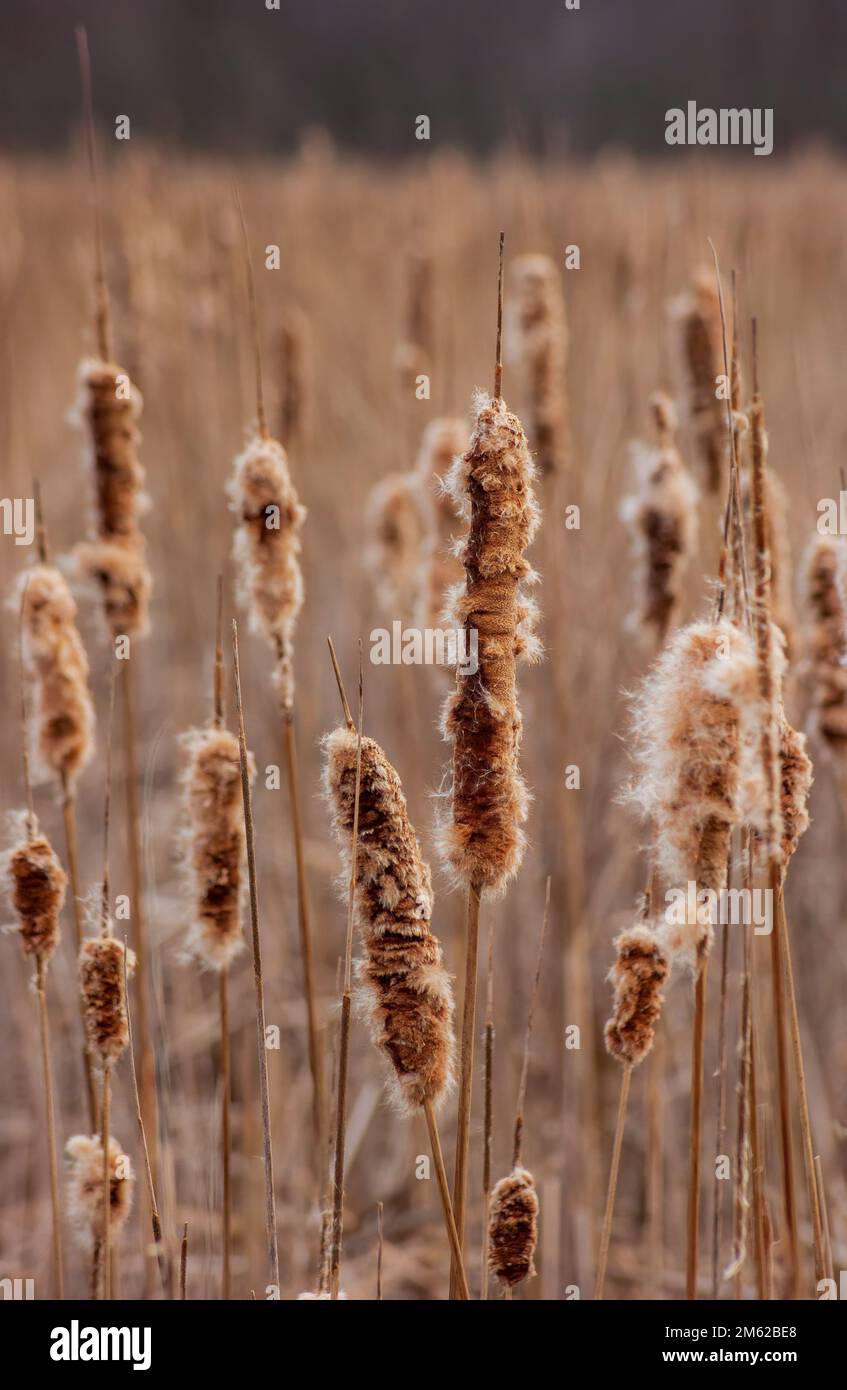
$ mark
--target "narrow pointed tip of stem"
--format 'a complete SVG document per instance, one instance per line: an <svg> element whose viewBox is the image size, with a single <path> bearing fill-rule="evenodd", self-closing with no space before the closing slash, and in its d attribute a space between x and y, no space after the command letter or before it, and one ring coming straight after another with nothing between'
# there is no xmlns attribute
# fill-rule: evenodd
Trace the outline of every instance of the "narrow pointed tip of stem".
<svg viewBox="0 0 847 1390"><path fill-rule="evenodd" d="M494 388L494 400L500 400L502 396L502 330L503 308L503 268L505 233L501 230L499 236L498 282L497 305L497 325Z"/></svg>
<svg viewBox="0 0 847 1390"><path fill-rule="evenodd" d="M342 705L345 722L347 727L351 732L355 730L355 726L345 692L332 638L328 635L327 640L334 673Z"/></svg>

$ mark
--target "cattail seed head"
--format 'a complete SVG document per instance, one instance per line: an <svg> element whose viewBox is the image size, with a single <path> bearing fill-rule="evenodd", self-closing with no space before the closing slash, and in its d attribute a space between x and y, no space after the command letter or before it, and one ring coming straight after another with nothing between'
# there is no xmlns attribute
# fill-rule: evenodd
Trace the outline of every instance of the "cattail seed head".
<svg viewBox="0 0 847 1390"><path fill-rule="evenodd" d="M515 1167L508 1176L498 1181L492 1191L488 1233L488 1259L490 1269L505 1286L511 1287L535 1275L534 1256L537 1243L539 1203L532 1174L522 1167Z"/></svg>
<svg viewBox="0 0 847 1390"><path fill-rule="evenodd" d="M563 466L568 427L564 381L567 347L567 335L561 279L555 263L547 255L529 254L517 258L510 267L512 290L508 304L507 337L526 378L528 433L540 472L545 477Z"/></svg>
<svg viewBox="0 0 847 1390"><path fill-rule="evenodd" d="M635 619L643 627L652 629L660 643L674 622L682 604L682 583L690 556L696 547L698 491L675 445L672 421L673 406L668 398L656 393L663 401L654 412L661 443L656 449L635 441L630 448L636 483L635 492L621 501L621 518L632 529L634 553L643 571L641 608Z"/></svg>
<svg viewBox="0 0 847 1390"><path fill-rule="evenodd" d="M637 777L628 794L655 829L656 867L669 887L677 889L694 880L700 888L719 893L724 886L731 830L743 818L758 826L766 813L760 754L761 704L755 648L748 634L724 620L691 624L673 635L642 684L632 710ZM698 956L710 947L712 929L694 923L695 943L683 938L674 943L674 950L685 950L696 944Z"/></svg>
<svg viewBox="0 0 847 1390"><path fill-rule="evenodd" d="M76 546L75 554L80 571L100 581L107 621L113 635L134 634L142 637L148 630L148 604L153 582L146 561L146 548L139 522L149 503L143 491L145 475L138 457L139 432L138 425L143 400L126 373L117 364L90 359L81 365L78 418L88 423L92 442L96 499L96 540Z"/></svg>
<svg viewBox="0 0 847 1390"><path fill-rule="evenodd" d="M724 371L719 297L712 274L704 268L693 277L691 287L669 305L670 316L678 336L678 355L685 379L687 410L699 455L704 466L707 490L712 493L720 492L725 471L726 447L726 424L724 402L716 397L717 377Z"/></svg>
<svg viewBox="0 0 847 1390"><path fill-rule="evenodd" d="M619 934L616 943L616 960L608 977L614 982L614 1012L605 1027L606 1046L610 1054L622 1062L637 1066L651 1050L664 996L661 992L670 974L670 962L657 937L646 925L637 925Z"/></svg>
<svg viewBox="0 0 847 1390"><path fill-rule="evenodd" d="M124 971L124 943L110 936L103 936L83 941L79 955L79 977L87 1042L90 1054L103 1065L110 1065L117 1061L127 1046L129 1039ZM130 950L126 956L127 975L131 975L135 965L134 953Z"/></svg>
<svg viewBox="0 0 847 1390"><path fill-rule="evenodd" d="M66 1142L65 1150L70 1160L70 1169L67 1186L67 1210L79 1236L86 1244L102 1241L104 1232L103 1213L103 1149L101 1136L75 1135ZM114 1137L108 1139L110 1186L109 1231L111 1236L117 1235L125 1224L131 1210L135 1180L130 1160Z"/></svg>
<svg viewBox="0 0 847 1390"><path fill-rule="evenodd" d="M810 621L807 633L808 655L807 662L815 726L829 751L838 757L847 751L847 618L838 581L839 558L844 539L825 535L815 535L806 560L806 600Z"/></svg>
<svg viewBox="0 0 847 1390"><path fill-rule="evenodd" d="M474 674L457 672L456 690L447 698L442 721L444 736L453 743L452 818L440 831L443 858L458 881L494 892L502 890L520 866L525 846L523 826L527 816L528 796L518 763L522 724L516 689L516 661L519 655L531 660L540 654L540 645L534 634L535 608L520 586L535 579L524 554L538 529L539 513L533 491L534 469L521 423L500 401L478 396L476 424L467 453L454 464L448 484L456 505L471 524L460 555L466 571L465 587L453 593L453 622L478 636L478 669Z"/></svg>
<svg viewBox="0 0 847 1390"><path fill-rule="evenodd" d="M146 544L140 532L133 541L104 541L82 542L74 548L74 555L80 574L96 580L101 589L107 625L113 636L130 634L141 637L149 633L149 603L152 590L152 578L146 562Z"/></svg>
<svg viewBox="0 0 847 1390"><path fill-rule="evenodd" d="M24 954L45 964L51 957L58 943L60 932L60 915L66 897L67 877L56 854L34 820L28 825L29 817L25 811L14 816L14 832L16 841L5 856L6 877L9 895L16 916Z"/></svg>
<svg viewBox="0 0 847 1390"><path fill-rule="evenodd" d="M356 857L355 911L366 954L356 967L362 990L360 1004L368 1019L374 1041L392 1063L393 1099L408 1114L428 1101L438 1105L451 1085L453 1072L452 991L438 939L431 932L432 896L430 874L409 819L400 779L379 745L372 738L362 738L358 845ZM353 830L358 739L356 733L343 726L324 738L324 789L332 811L333 827L347 872Z"/></svg>
<svg viewBox="0 0 847 1390"><path fill-rule="evenodd" d="M460 419L442 418L431 421L425 429L415 468L425 521L425 529L421 549L421 571L418 596L418 624L421 629L436 629L445 624L445 609L448 595L461 580L463 571L454 553L453 538L458 526L458 518L452 497L445 487L444 481L456 457L463 452L467 441L467 428Z"/></svg>
<svg viewBox="0 0 847 1390"><path fill-rule="evenodd" d="M425 497L418 477L410 473L391 473L380 480L373 488L368 498L365 523L367 535L365 554L366 565L373 579L377 602L384 613L403 620L411 617L419 605L421 593L421 559L427 527Z"/></svg>
<svg viewBox="0 0 847 1390"><path fill-rule="evenodd" d="M72 786L93 752L94 711L88 687L89 663L75 622L77 607L66 581L59 570L46 564L39 564L24 573L14 598L15 606L19 611L23 595L22 632L24 656L30 674L38 681L37 744L39 758L45 770L64 779Z"/></svg>
<svg viewBox="0 0 847 1390"><path fill-rule="evenodd" d="M784 871L798 846L799 840L809 826L808 799L813 779L813 767L806 751L806 736L792 727L781 710L779 720L779 756L781 784L782 831L781 844L781 858Z"/></svg>
<svg viewBox="0 0 847 1390"><path fill-rule="evenodd" d="M183 782L189 837L189 864L194 918L189 937L190 950L198 959L213 969L225 969L242 947L241 910L244 859L246 851L238 738L226 729L191 729L182 739L188 757ZM251 777L255 770L251 760Z"/></svg>
<svg viewBox="0 0 847 1390"><path fill-rule="evenodd" d="M94 455L98 535L103 539L133 540L138 530L139 519L147 504L143 491L145 475L138 457L139 432L138 425L143 403L141 396L123 369L114 363L91 359L81 363L78 414L89 425Z"/></svg>
<svg viewBox="0 0 847 1390"><path fill-rule="evenodd" d="M296 624L305 596L300 562L301 544L299 534L307 513L300 504L290 476L285 450L276 440L254 437L235 460L233 475L227 487L231 508L238 518L234 544L239 600L248 613L250 630L265 637L278 658L273 679L284 710L290 712L294 702L293 643Z"/></svg>

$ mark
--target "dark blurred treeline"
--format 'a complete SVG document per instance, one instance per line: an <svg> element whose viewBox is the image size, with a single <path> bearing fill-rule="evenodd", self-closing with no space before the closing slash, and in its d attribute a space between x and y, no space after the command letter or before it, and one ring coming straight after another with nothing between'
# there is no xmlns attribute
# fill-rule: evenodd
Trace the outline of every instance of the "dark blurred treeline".
<svg viewBox="0 0 847 1390"><path fill-rule="evenodd" d="M591 152L614 144L649 153L664 150L664 110L694 100L701 106L771 106L777 154L816 137L847 145L847 86L843 79L847 31L846 0L580 0L580 10L568 10L566 0L280 0L280 11L266 9L266 0L0 0L0 137L5 148L61 149L78 119L79 92L72 27L81 20L89 29L98 120L130 114L133 134L222 152L291 150L306 127L326 127L341 148L394 156L417 152L413 119L429 115L433 145L455 144L482 154L510 140L532 150Z"/></svg>

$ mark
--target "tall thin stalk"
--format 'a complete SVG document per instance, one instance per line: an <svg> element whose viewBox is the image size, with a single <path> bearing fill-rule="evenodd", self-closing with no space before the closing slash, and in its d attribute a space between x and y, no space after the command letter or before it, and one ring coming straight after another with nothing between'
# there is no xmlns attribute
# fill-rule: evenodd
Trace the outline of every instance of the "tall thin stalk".
<svg viewBox="0 0 847 1390"><path fill-rule="evenodd" d="M264 990L262 968L252 795L242 699L237 623L233 618L232 637L238 730L250 897L251 928L256 1009L258 1057L264 1151L266 1227L271 1285L279 1291L279 1266L269 1093L265 1031Z"/></svg>

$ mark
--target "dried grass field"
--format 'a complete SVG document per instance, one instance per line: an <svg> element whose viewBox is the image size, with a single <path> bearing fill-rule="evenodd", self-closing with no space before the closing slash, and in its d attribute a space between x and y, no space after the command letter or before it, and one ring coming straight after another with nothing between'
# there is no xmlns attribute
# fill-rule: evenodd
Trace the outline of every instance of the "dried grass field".
<svg viewBox="0 0 847 1390"><path fill-rule="evenodd" d="M480 914L464 1216L464 1266L470 1297L543 1299L818 1296L818 1282L847 1260L844 777L847 691L838 546L816 532L818 499L838 496L845 432L840 310L847 287L845 166L814 152L792 161L537 163L510 152L481 165L446 153L403 166L341 158L317 135L291 161L230 164L128 144L101 161L99 201L115 361L144 397L138 448L150 508L136 516L131 434L101 381L98 459L91 446L95 328L95 242L83 143L62 160L6 159L0 167L0 373L3 499L41 497L49 551L73 592L96 718L92 756L61 749L64 646L43 628L71 620L25 593L23 650L34 813L58 860L69 869L60 766L74 759L79 894L88 901L96 990L86 998L96 1130L87 1095L72 888L66 894L53 958L38 936L51 871L6 910L0 977L0 1275L35 1278L39 1298L57 1287L40 1019L49 1019L65 1296L178 1297L183 1232L187 1299L262 1298L276 1281L267 1240L267 1172L239 750L232 738L192 803L199 745L181 737L213 720L218 574L223 576L224 725L238 734L230 623L237 618L245 735L257 769L251 792L280 1297L446 1299L450 1282L449 1203L440 1191L426 1116L435 1114L451 1187L460 1106L469 882ZM373 631L417 624L421 586L458 580L460 620L481 628L479 674L371 661ZM22 576L39 555L0 536L3 815L26 807L18 653ZM714 886L728 882L772 890L773 933L734 924L671 934L663 926L664 892L691 879ZM103 620L111 564L95 547L140 528L153 585L146 637L132 615L128 661L114 655L126 613ZM733 269L742 380L735 404L737 474L730 469L725 406L708 387L723 370L709 237L719 254L731 350ZM416 460L428 425L447 416L461 420L455 488L471 509L437 524L431 463ZM781 745L781 699L815 766L808 827L786 869L783 815L796 790ZM483 1188L488 1130L491 1186L510 1175L526 1026L548 881L550 898L529 1057L517 1178L497 1195L492 1273ZM765 471L786 490L784 529L772 493L768 527L757 527L750 316L757 318L758 376L770 443ZM312 1061L287 763L289 726L296 748L314 985ZM354 1005L342 1049L350 851L356 838L353 958L364 957L380 1048ZM258 420L250 301L234 178L242 201L255 291L267 430L285 446L290 477L262 437L243 461ZM139 958L128 988L133 1042L162 1239L155 1243L125 1024L123 937ZM515 754L514 656L526 639L524 552L534 570L542 660L516 663L523 740ZM500 230L505 231L503 396L529 438L499 406L472 404L475 388L493 391ZM629 1091L603 1289L597 1282L622 1078ZM116 669L107 914L100 901L110 687ZM677 493L632 466L631 440L673 455ZM106 1060L117 1166L106 1174L111 1216L103 1222L102 1063ZM326 637L332 635L354 726L363 643L363 742L344 726ZM715 624L716 583L728 489L732 506L722 619ZM692 1083L702 1076L701 1102L692 1263ZM649 399L662 388L683 422L657 439ZM280 550L263 550L261 508L281 503ZM616 1005L608 975L623 931L612 1057L603 1030ZM767 593L788 640L787 674L767 614ZM463 566L444 551L444 527L460 543L472 531ZM228 1047L222 1047L220 965L226 958ZM731 645L727 675L709 646L717 632ZM31 843L36 832L18 820L3 847ZM338 1078L343 1078L343 1175L338 1165ZM521 849L519 765L530 794ZM621 802L621 788L641 778L640 806ZM636 730L629 697L649 678ZM224 1092L232 1160L224 1191ZM656 592L668 599L663 619L646 620ZM126 741L126 690L134 700L134 740ZM453 1033L457 1082L444 1097ZM438 726L452 692L448 738ZM387 1074L405 1104L388 1103Z"/></svg>

